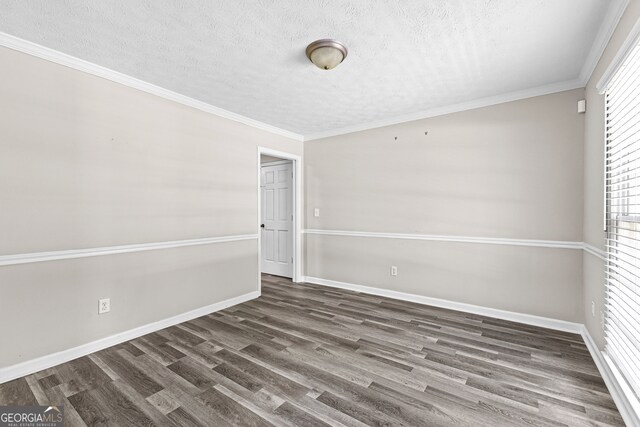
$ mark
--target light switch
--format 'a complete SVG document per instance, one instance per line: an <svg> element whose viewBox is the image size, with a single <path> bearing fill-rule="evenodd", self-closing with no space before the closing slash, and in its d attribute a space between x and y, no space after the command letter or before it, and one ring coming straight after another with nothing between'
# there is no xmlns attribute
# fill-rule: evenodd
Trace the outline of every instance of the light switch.
<svg viewBox="0 0 640 427"><path fill-rule="evenodd" d="M318 217L320 216L320 212L319 208L315 208L314 211L314 217Z"/></svg>

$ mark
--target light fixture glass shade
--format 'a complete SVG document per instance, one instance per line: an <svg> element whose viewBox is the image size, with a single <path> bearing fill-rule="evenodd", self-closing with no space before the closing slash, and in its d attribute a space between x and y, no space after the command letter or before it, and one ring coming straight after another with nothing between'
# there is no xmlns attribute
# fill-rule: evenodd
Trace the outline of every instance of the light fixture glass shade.
<svg viewBox="0 0 640 427"><path fill-rule="evenodd" d="M325 70L331 70L341 63L347 57L347 49L343 44L335 40L328 39L324 39L313 42L309 45L306 50L307 57L319 68Z"/></svg>
<svg viewBox="0 0 640 427"><path fill-rule="evenodd" d="M321 47L314 50L311 54L310 60L318 67L325 70L329 70L334 68L338 65L343 61L344 57L341 51L333 47Z"/></svg>

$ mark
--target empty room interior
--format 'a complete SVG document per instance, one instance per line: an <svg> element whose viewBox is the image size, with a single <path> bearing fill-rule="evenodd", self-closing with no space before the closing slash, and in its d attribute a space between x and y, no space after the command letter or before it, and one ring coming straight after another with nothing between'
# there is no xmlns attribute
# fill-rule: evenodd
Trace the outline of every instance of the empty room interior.
<svg viewBox="0 0 640 427"><path fill-rule="evenodd" d="M640 426L640 0L309 0L155 0L1 0L0 5L0 426Z"/></svg>

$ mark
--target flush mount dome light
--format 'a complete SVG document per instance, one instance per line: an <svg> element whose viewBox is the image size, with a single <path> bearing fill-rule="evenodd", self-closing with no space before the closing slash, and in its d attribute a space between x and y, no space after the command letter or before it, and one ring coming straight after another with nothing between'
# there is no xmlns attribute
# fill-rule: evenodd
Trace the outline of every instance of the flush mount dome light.
<svg viewBox="0 0 640 427"><path fill-rule="evenodd" d="M312 42L306 49L306 56L319 68L325 70L331 70L341 63L347 56L348 52L346 47L341 42L331 39L323 39Z"/></svg>

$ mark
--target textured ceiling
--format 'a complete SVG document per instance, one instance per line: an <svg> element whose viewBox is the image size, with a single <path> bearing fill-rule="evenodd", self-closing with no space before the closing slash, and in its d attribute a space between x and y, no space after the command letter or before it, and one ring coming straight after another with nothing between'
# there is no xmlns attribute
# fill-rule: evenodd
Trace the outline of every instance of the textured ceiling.
<svg viewBox="0 0 640 427"><path fill-rule="evenodd" d="M589 54L610 2L601 0L371 0L342 1L326 0L189 0L1 0L0 5L0 31L103 66L258 121L304 135L315 134L521 90L577 79ZM305 45L318 38L337 38L349 47L349 57L337 69L328 72L317 69L305 58Z"/></svg>

